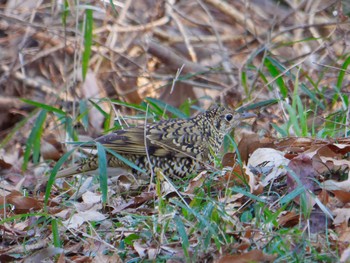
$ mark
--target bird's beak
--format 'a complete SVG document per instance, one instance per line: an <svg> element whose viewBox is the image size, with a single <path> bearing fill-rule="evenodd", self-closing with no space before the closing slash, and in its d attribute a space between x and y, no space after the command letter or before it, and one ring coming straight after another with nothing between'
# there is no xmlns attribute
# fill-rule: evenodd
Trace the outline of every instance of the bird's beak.
<svg viewBox="0 0 350 263"><path fill-rule="evenodd" d="M252 118L257 117L257 115L253 113L243 112L239 114L239 119L242 120Z"/></svg>

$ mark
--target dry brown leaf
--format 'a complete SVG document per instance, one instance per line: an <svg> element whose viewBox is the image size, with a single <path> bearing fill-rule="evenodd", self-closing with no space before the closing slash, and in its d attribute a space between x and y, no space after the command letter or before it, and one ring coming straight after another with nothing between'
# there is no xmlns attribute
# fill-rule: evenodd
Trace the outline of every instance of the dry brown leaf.
<svg viewBox="0 0 350 263"><path fill-rule="evenodd" d="M40 152L44 160L52 160L57 161L61 158L64 153L64 148L63 144L58 141L60 140L57 140L56 135L52 133L49 133L49 134L43 137L41 141L40 150Z"/></svg>
<svg viewBox="0 0 350 263"><path fill-rule="evenodd" d="M350 181L349 179L347 180L338 182L334 180L328 180L324 181L322 185L321 185L323 189L327 190L332 192L338 200L345 204L349 202L350 202Z"/></svg>
<svg viewBox="0 0 350 263"><path fill-rule="evenodd" d="M332 211L335 216L335 218L333 222L334 225L338 225L344 222L347 223L348 223L350 216L350 208L337 208Z"/></svg>
<svg viewBox="0 0 350 263"><path fill-rule="evenodd" d="M63 250L62 248L54 247L49 247L38 250L31 255L26 258L25 258L23 262L27 263L36 262L44 262L56 255L59 254L60 254L64 251Z"/></svg>
<svg viewBox="0 0 350 263"><path fill-rule="evenodd" d="M256 149L261 148L273 148L273 143L271 139L265 138L262 140L258 138L260 137L256 134L246 133L244 133L241 139L238 144L238 150L240 154L242 162L246 164L248 163L249 157Z"/></svg>
<svg viewBox="0 0 350 263"><path fill-rule="evenodd" d="M6 162L2 159L0 159L0 168L2 171L5 170L12 168L12 165L11 164Z"/></svg>
<svg viewBox="0 0 350 263"><path fill-rule="evenodd" d="M219 260L216 261L216 263L242 263L261 262L273 262L276 258L276 256L264 254L261 250L252 250L252 251L245 253L241 254L229 255L222 256Z"/></svg>
<svg viewBox="0 0 350 263"><path fill-rule="evenodd" d="M142 192L141 195L135 197L131 200L114 208L114 210L110 213L114 214L118 213L128 208L136 208L140 206L146 202L155 198L156 194L153 190L152 192Z"/></svg>
<svg viewBox="0 0 350 263"><path fill-rule="evenodd" d="M32 210L36 211L42 209L43 207L43 202L31 197L27 197L23 196L20 192L16 191L12 191L9 195L6 196L6 203L10 204L14 206L14 212L17 214L22 214L30 212Z"/></svg>
<svg viewBox="0 0 350 263"><path fill-rule="evenodd" d="M223 176L221 176L220 175L218 188L221 189L228 187L231 187L235 185L246 185L248 184L250 179L248 174L245 173L245 168L240 166L239 164L234 161L230 160L225 154L226 158L226 160L227 161L223 162L224 167L223 172ZM224 165L227 164L232 164L232 166L228 165Z"/></svg>
<svg viewBox="0 0 350 263"><path fill-rule="evenodd" d="M75 255L70 258L71 262L78 263L89 263L93 261L93 259L91 257L78 255Z"/></svg>
<svg viewBox="0 0 350 263"><path fill-rule="evenodd" d="M288 211L281 213L278 219L278 222L280 226L285 227L292 227L298 224L299 223L300 215L297 214L293 211Z"/></svg>
<svg viewBox="0 0 350 263"><path fill-rule="evenodd" d="M319 193L317 197L318 197L322 204L327 205L329 203L330 199L330 197L327 191L323 189L322 189L320 193Z"/></svg>
<svg viewBox="0 0 350 263"><path fill-rule="evenodd" d="M293 158L290 162L288 166L290 170L287 173L287 178L288 192L292 192L294 190L299 187L303 187L313 192L318 186L315 180L318 175L313 166L312 160L309 156L305 155L300 155L297 157ZM315 203L315 199L311 197L308 191L306 191L308 202L308 206L313 207ZM299 196L295 200L298 204L300 198ZM300 186L297 180L301 182Z"/></svg>
<svg viewBox="0 0 350 263"><path fill-rule="evenodd" d="M191 194L193 194L196 188L198 188L202 186L204 181L205 181L207 173L207 171L203 171L194 178L190 181L188 186L185 190L184 193L188 195Z"/></svg>
<svg viewBox="0 0 350 263"><path fill-rule="evenodd" d="M237 249L237 251L242 252L240 251L245 251L251 247L251 243L249 238L244 237L240 237L240 242L234 245L235 249Z"/></svg>
<svg viewBox="0 0 350 263"><path fill-rule="evenodd" d="M346 204L350 202L350 192L348 192L340 190L336 190L332 191L336 198L342 202L344 204Z"/></svg>

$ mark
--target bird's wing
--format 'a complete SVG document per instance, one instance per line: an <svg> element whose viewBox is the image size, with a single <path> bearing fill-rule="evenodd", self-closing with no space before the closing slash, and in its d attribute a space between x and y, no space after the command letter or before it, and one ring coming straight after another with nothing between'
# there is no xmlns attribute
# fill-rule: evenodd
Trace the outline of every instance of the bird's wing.
<svg viewBox="0 0 350 263"><path fill-rule="evenodd" d="M203 152L205 141L203 134L200 131L199 127L189 120L181 120L171 120L164 122L160 122L149 127L147 135L147 138L150 142L148 147L151 151L153 155L158 156L162 156L191 157L199 158L201 153Z"/></svg>
<svg viewBox="0 0 350 263"><path fill-rule="evenodd" d="M193 128L197 127L187 120L169 120L148 125L146 129L147 133L146 135L147 141L145 143L144 134L144 127L134 127L121 130L102 136L95 140L108 148L121 154L125 154L146 155L145 144L147 144L147 151L149 155L158 156L194 157L198 158L203 151L204 143L204 138L198 129Z"/></svg>
<svg viewBox="0 0 350 263"><path fill-rule="evenodd" d="M143 127L131 127L133 128L128 128L124 130L119 130L112 133L107 134L94 140L100 143L104 146L118 153L125 154L146 155L145 147L144 132Z"/></svg>

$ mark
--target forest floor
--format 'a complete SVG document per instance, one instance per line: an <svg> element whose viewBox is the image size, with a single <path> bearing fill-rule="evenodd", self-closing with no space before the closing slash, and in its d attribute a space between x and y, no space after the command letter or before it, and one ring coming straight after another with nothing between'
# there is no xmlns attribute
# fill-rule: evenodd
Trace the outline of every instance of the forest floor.
<svg viewBox="0 0 350 263"><path fill-rule="evenodd" d="M350 173L350 111L349 104L350 82L350 4L347 0L293 1L262 0L238 1L208 0L186 1L149 0L145 1L4 1L0 6L0 202L0 261L47 262L326 262L349 262ZM255 113L257 117L244 123L225 139L222 151L210 168L179 180L168 180L159 170L153 179L138 178L127 172L100 167L106 173L82 174L69 178L56 178L57 171L71 166L86 155L77 145L118 129L164 119L190 117L213 104L222 104L228 108Z"/></svg>

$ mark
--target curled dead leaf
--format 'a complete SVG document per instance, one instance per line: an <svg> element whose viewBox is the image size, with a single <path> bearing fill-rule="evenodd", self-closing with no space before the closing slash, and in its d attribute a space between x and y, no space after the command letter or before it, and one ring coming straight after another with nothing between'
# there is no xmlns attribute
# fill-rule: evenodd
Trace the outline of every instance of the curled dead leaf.
<svg viewBox="0 0 350 263"><path fill-rule="evenodd" d="M188 186L185 190L184 193L187 194L193 194L196 188L198 188L202 186L205 179L206 179L207 171L202 171L201 173L196 176L196 177L191 180Z"/></svg>
<svg viewBox="0 0 350 263"><path fill-rule="evenodd" d="M300 215L297 214L293 211L287 211L285 212L279 216L278 221L279 225L282 227L292 227L298 224L299 223Z"/></svg>
<svg viewBox="0 0 350 263"><path fill-rule="evenodd" d="M36 211L42 209L43 205L43 202L37 199L30 197L23 196L20 192L16 191L12 191L9 195L6 196L6 203L10 204L14 206L14 212L17 214L21 214L30 212L32 210Z"/></svg>
<svg viewBox="0 0 350 263"><path fill-rule="evenodd" d="M253 175L257 172L263 177L262 181L262 185L265 186L269 184L273 180L274 180L280 176L286 174L286 170L285 167L289 164L289 160L284 157L284 153L271 148L259 148L252 154L248 162L248 166L249 170L246 171L248 175Z"/></svg>

